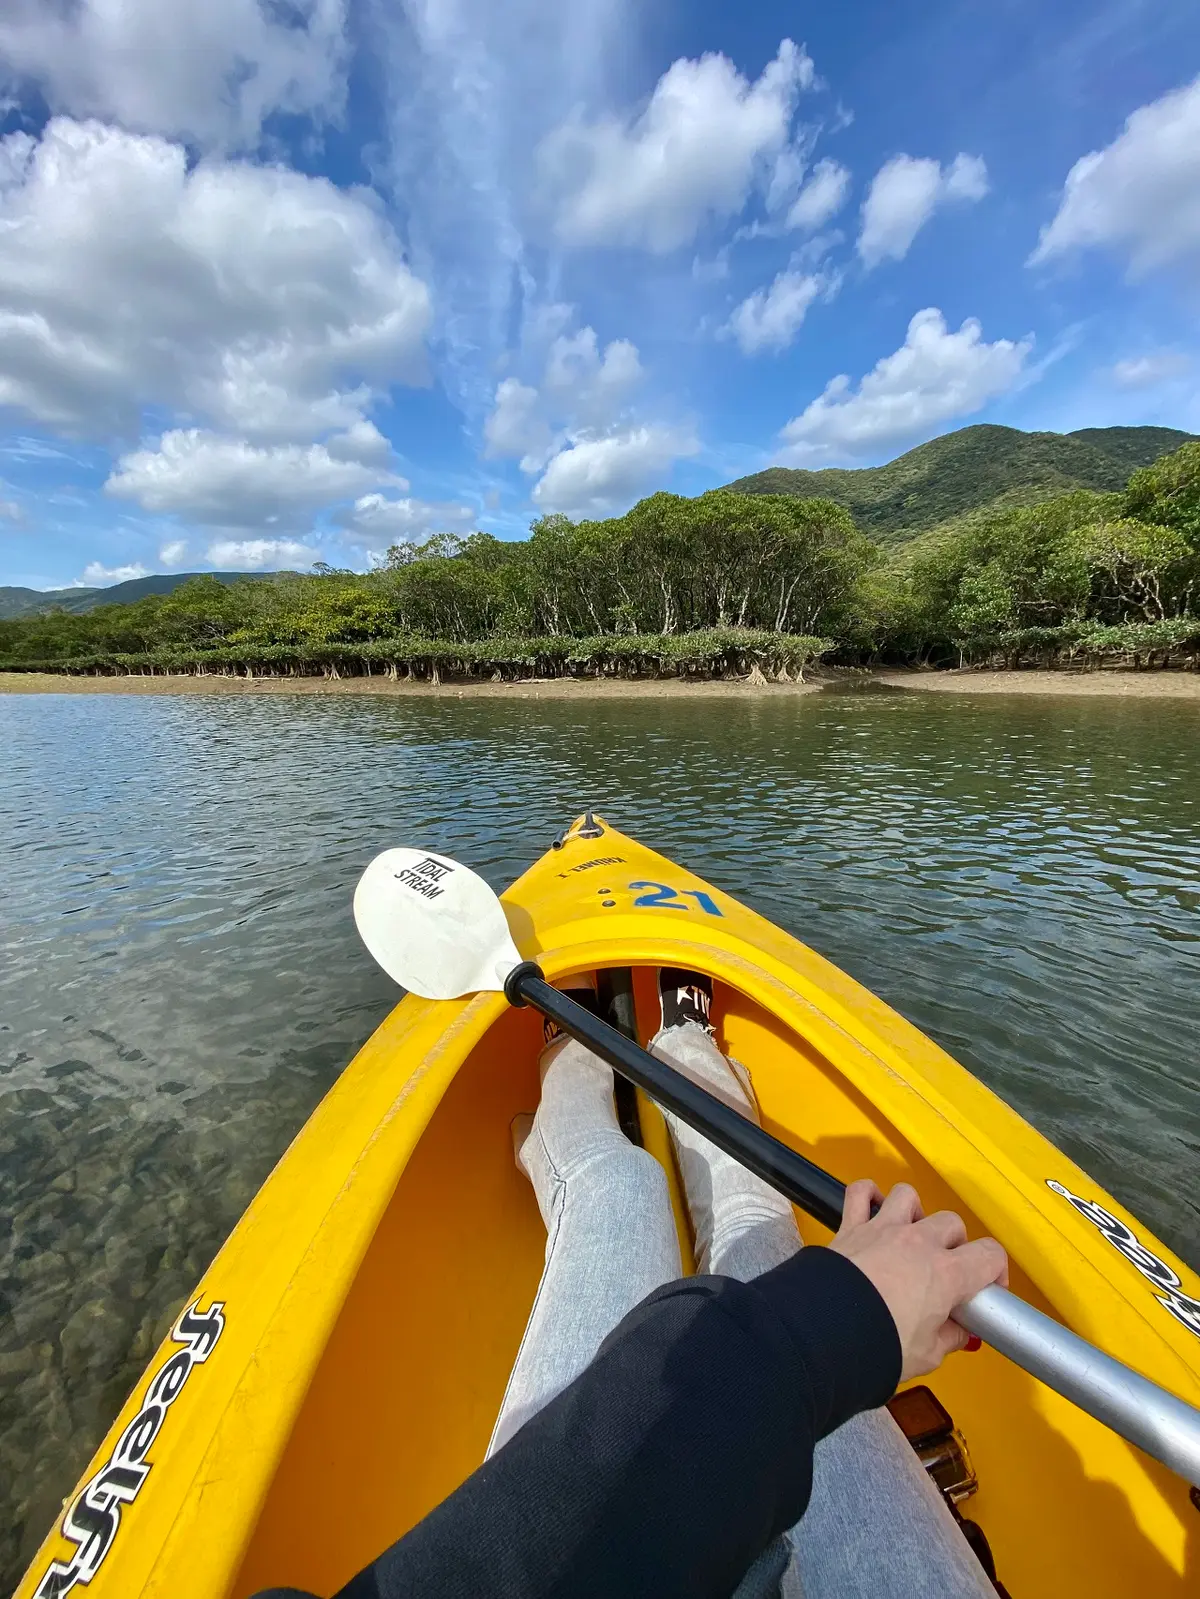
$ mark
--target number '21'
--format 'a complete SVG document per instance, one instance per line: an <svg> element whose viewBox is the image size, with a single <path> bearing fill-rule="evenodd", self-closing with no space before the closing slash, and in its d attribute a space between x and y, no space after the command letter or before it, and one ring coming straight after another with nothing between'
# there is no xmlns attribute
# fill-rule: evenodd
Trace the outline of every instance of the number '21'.
<svg viewBox="0 0 1200 1599"><path fill-rule="evenodd" d="M706 914L721 917L723 913L709 894L700 890L688 890L678 891L669 885L643 880L639 880L628 884L630 891L645 890L633 902L635 907L651 907L689 910L683 899L693 899Z"/></svg>

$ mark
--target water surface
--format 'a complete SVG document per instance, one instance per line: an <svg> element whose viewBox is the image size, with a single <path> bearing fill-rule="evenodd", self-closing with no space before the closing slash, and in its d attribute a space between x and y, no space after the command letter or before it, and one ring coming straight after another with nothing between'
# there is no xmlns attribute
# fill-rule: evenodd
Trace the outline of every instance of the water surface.
<svg viewBox="0 0 1200 1599"><path fill-rule="evenodd" d="M589 805L782 923L880 994L972 1068L1195 1265L1200 1265L1200 1074L1194 1033L1200 984L1200 706L1173 703L853 693L775 699L564 702L516 700L0 696L0 1216L0 1517L0 1588L12 1584L186 1293L282 1150L394 996L355 939L349 904L356 875L379 848L410 840L468 860L500 887L539 854L564 822Z"/></svg>

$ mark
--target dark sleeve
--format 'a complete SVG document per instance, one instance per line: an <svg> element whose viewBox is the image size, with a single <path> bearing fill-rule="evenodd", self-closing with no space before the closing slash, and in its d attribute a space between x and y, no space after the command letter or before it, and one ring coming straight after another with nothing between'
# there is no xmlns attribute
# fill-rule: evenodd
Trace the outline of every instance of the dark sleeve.
<svg viewBox="0 0 1200 1599"><path fill-rule="evenodd" d="M812 1246L749 1284L722 1277L693 1277L666 1286L645 1299L615 1329L586 1370L425 1519L342 1589L337 1599L605 1599L612 1595L728 1599L751 1563L770 1541L799 1520L809 1500L814 1444L854 1414L886 1402L900 1378L901 1352L894 1324L881 1297L857 1266L827 1249Z"/></svg>

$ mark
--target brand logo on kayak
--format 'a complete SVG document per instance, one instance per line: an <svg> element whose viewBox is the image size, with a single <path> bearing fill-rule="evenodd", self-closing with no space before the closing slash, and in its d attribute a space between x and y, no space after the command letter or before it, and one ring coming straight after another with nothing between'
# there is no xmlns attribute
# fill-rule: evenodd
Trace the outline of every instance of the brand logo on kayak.
<svg viewBox="0 0 1200 1599"><path fill-rule="evenodd" d="M1047 1180L1047 1186L1066 1199L1083 1215L1098 1228L1108 1241L1145 1277L1160 1291L1155 1297L1175 1318L1196 1335L1200 1337L1200 1301L1182 1293L1182 1282L1177 1273L1142 1244L1125 1224L1096 1202L1079 1197L1055 1180Z"/></svg>
<svg viewBox="0 0 1200 1599"><path fill-rule="evenodd" d="M35 1591L36 1599L58 1599L79 1584L90 1584L110 1550L120 1526L122 1506L134 1502L152 1467L145 1457L160 1430L168 1410L182 1390L193 1368L207 1360L225 1327L224 1302L216 1302L201 1313L198 1299L179 1316L170 1337L184 1347L168 1357L151 1381L141 1408L122 1434L107 1463L88 1482L64 1514L61 1525L62 1536L77 1546L68 1563L53 1561Z"/></svg>
<svg viewBox="0 0 1200 1599"><path fill-rule="evenodd" d="M425 860L394 874L396 880L429 900L434 900L444 892L444 887L438 886L442 878L454 871L451 865L427 857Z"/></svg>
<svg viewBox="0 0 1200 1599"><path fill-rule="evenodd" d="M564 871L557 874L559 878L566 878L602 866L612 865L624 862L624 857L617 855L608 855L594 858L571 867Z"/></svg>

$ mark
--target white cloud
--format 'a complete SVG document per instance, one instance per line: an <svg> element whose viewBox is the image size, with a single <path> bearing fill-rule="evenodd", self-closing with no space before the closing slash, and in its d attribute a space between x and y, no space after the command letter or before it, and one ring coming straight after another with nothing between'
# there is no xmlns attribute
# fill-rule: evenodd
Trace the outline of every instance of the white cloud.
<svg viewBox="0 0 1200 1599"><path fill-rule="evenodd" d="M753 355L768 349L778 352L790 344L801 326L808 308L826 285L820 276L787 270L779 273L768 287L757 290L739 304L732 314L727 329L736 339L744 355Z"/></svg>
<svg viewBox="0 0 1200 1599"><path fill-rule="evenodd" d="M517 458L526 474L538 472L572 435L612 432L622 420L630 394L644 376L636 346L626 339L613 340L601 351L595 330L589 325L573 333L565 330L573 314L571 307L553 304L532 315L523 343L525 364L542 364L537 388L514 377L506 378L497 387L493 408L484 425L485 452L489 458Z"/></svg>
<svg viewBox="0 0 1200 1599"><path fill-rule="evenodd" d="M1109 146L1081 157L1068 174L1057 214L1043 232L1029 262L1036 265L1076 249L1104 246L1123 256L1133 279L1170 264L1200 262L1200 78L1132 112L1121 133Z"/></svg>
<svg viewBox="0 0 1200 1599"><path fill-rule="evenodd" d="M541 411L541 396L536 388L523 384L515 378L506 378L497 386L493 409L484 424L485 453L488 458L522 458L522 469L528 472L536 471L551 447L552 432Z"/></svg>
<svg viewBox="0 0 1200 1599"><path fill-rule="evenodd" d="M856 249L868 270L886 258L902 260L920 229L940 206L953 201L979 201L989 190L984 160L960 153L946 169L938 161L901 154L886 162L873 179L862 208L862 226Z"/></svg>
<svg viewBox="0 0 1200 1599"><path fill-rule="evenodd" d="M1117 361L1112 368L1112 377L1119 386L1130 389L1136 389L1152 387L1179 377L1189 370L1192 364L1190 358L1181 351L1162 350L1149 354Z"/></svg>
<svg viewBox="0 0 1200 1599"><path fill-rule="evenodd" d="M643 375L637 348L627 339L614 340L607 345L601 356L595 331L589 325L573 335L561 334L552 341L547 357L543 387L553 406L582 426L600 428L611 425L619 414L630 392L640 381Z"/></svg>
<svg viewBox="0 0 1200 1599"><path fill-rule="evenodd" d="M131 499L150 512L176 514L205 526L253 528L310 515L328 502L350 498L390 478L355 461L337 460L323 444L262 446L193 429L165 432L156 448L143 448L121 457L104 487L107 494Z"/></svg>
<svg viewBox="0 0 1200 1599"><path fill-rule="evenodd" d="M341 433L335 434L325 440L325 446L330 456L337 460L359 464L367 467L388 468L393 458L393 449L391 443L372 422L361 418Z"/></svg>
<svg viewBox="0 0 1200 1599"><path fill-rule="evenodd" d="M297 540L256 538L245 540L221 539L211 543L207 550L207 561L219 570L276 570L309 567L319 558L319 551Z"/></svg>
<svg viewBox="0 0 1200 1599"><path fill-rule="evenodd" d="M788 151L790 125L799 93L813 81L813 65L806 53L786 38L759 78L751 84L723 54L707 54L699 60L677 59L659 80L645 109L628 118L607 115L588 123L576 115L548 137L541 146L541 170L547 192L555 201L555 226L559 238L570 245L626 245L664 255L690 241L708 218L724 219L739 214L756 184L767 191L778 177L780 158ZM784 173L794 182L796 163L784 160Z"/></svg>
<svg viewBox="0 0 1200 1599"><path fill-rule="evenodd" d="M377 492L359 497L350 511L339 518L347 541L360 546L373 553L381 553L397 542L420 541L437 532L463 533L472 528L478 514L471 506L453 503L435 503L407 497L389 497Z"/></svg>
<svg viewBox="0 0 1200 1599"><path fill-rule="evenodd" d="M647 425L601 438L582 438L556 453L533 490L532 498L541 511L556 511L578 516L601 515L621 509L646 492L662 486L662 479L677 459L697 454L700 446L691 434L658 425Z"/></svg>
<svg viewBox="0 0 1200 1599"><path fill-rule="evenodd" d="M147 568L140 563L133 563L111 567L106 567L97 560L88 564L83 573L81 581L82 586L102 587L144 577L150 574Z"/></svg>
<svg viewBox="0 0 1200 1599"><path fill-rule="evenodd" d="M38 85L52 111L107 118L137 130L182 137L202 146L255 145L264 119L273 109L336 119L343 108L346 55L344 0L304 0L286 8L261 0L81 0L69 5L43 0L8 0L0 17L0 59L7 63L12 81L30 80Z"/></svg>
<svg viewBox="0 0 1200 1599"><path fill-rule="evenodd" d="M169 569L181 567L186 558L188 546L186 540L173 540L165 543L161 546L158 553L160 563Z"/></svg>
<svg viewBox="0 0 1200 1599"><path fill-rule="evenodd" d="M23 520L23 510L19 503L13 500L0 500L0 520L6 520L16 522Z"/></svg>
<svg viewBox="0 0 1200 1599"><path fill-rule="evenodd" d="M838 458L851 458L911 439L941 423L976 413L989 401L1013 388L1021 378L1033 340L983 342L979 321L968 318L957 332L950 332L939 309L919 310L910 321L904 346L878 362L855 389L847 374L833 378L822 394L780 431L784 447L777 458L782 464L803 465Z"/></svg>
<svg viewBox="0 0 1200 1599"><path fill-rule="evenodd" d="M36 142L19 133L0 141L9 179L0 188L0 401L54 428L102 437L135 431L142 407L157 407L267 440L307 439L361 425L365 407L392 384L425 381L424 338L430 319L429 291L408 269L394 234L369 199L288 170L211 159L191 168L180 145L59 117Z"/></svg>
<svg viewBox="0 0 1200 1599"><path fill-rule="evenodd" d="M540 265L545 256L527 250L522 231L530 218L534 151L547 129L560 125L577 105L606 104L616 63L625 64L637 22L633 0L576 0L557 6L542 0L440 0L404 0L358 7L368 46L386 73L390 188L404 198L408 241L422 276L435 285L440 382L474 424L491 408L501 359L511 346L514 294L526 303L537 294L530 257Z"/></svg>
<svg viewBox="0 0 1200 1599"><path fill-rule="evenodd" d="M787 228L813 231L821 227L841 209L848 193L851 176L849 170L833 160L826 158L817 163L809 179L792 204L787 214L786 223Z"/></svg>

